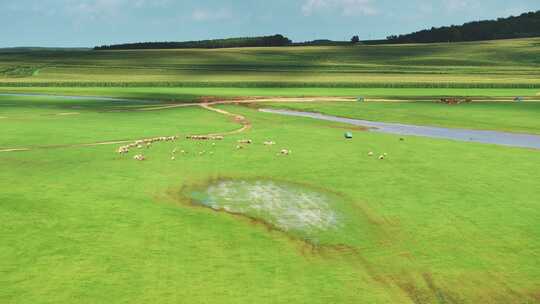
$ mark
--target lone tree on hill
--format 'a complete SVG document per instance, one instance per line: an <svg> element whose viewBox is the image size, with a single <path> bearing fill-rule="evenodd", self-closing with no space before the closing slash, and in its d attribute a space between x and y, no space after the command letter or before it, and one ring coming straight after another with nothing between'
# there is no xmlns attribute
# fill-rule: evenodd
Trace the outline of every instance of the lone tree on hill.
<svg viewBox="0 0 540 304"><path fill-rule="evenodd" d="M352 44L356 44L360 42L359 36L358 35L354 35L351 39L351 42Z"/></svg>

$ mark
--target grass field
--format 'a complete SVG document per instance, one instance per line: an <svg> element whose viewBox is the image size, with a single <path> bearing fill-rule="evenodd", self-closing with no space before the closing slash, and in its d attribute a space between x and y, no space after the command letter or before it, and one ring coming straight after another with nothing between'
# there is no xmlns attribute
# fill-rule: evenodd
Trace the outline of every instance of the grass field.
<svg viewBox="0 0 540 304"><path fill-rule="evenodd" d="M349 125L258 112L259 107L289 108L378 121L540 134L540 88L514 88L526 84L539 85L539 38L491 42L429 45L100 52L33 50L0 50L0 277L0 303L435 303L496 303L507 304L540 303L540 153L536 150L418 137L382 134ZM119 147L140 139L178 135L180 140L154 143L150 148L133 148L127 156L116 153ZM257 96L274 98L272 102L201 106L188 104L207 99L248 99ZM471 96L473 103L450 106L434 102L443 96ZM278 102L280 97L322 96L319 102ZM74 100L45 96L6 96L1 93L18 93L85 96ZM207 141L187 140L186 135L225 134L223 140ZM330 101L336 97L367 96L368 102ZM129 100L99 100L91 96L121 97ZM509 102L516 96L525 96L525 103ZM144 154L146 161L134 161L134 154ZM352 141L342 138L346 131L354 133ZM251 145L237 142L251 138Z"/></svg>
<svg viewBox="0 0 540 304"><path fill-rule="evenodd" d="M266 114L244 107L223 105L219 108L246 116L254 126L248 133L227 137L213 148L209 142L182 141L158 144L146 153L148 160L142 163L118 156L113 145L79 148L45 148L19 153L0 154L1 216L2 246L0 252L0 301L6 303L57 302L148 302L165 303L177 301L217 303L302 303L306 299L316 303L482 303L533 303L538 300L540 273L537 266L539 246L538 211L540 156L536 151L411 137L401 143L396 136L356 131L354 141L343 141L344 125ZM2 115L0 126L5 131L0 147L64 145L164 135L230 131L239 127L226 117L194 107L140 112L107 112L118 109L119 105L90 100L62 101L38 97L1 97ZM246 180L273 180L300 184L340 197L336 211L346 215L342 226L313 240L278 231L248 219L190 205L186 190L222 178ZM252 138L255 143L241 150L235 149L237 139ZM187 150L188 154L170 160L173 147ZM389 154L384 162L366 155L370 151ZM294 151L287 158L275 154L283 147ZM276 140L276 148L262 145L264 140ZM125 109L140 106L136 103L120 105ZM58 115L75 111L80 115Z"/></svg>
<svg viewBox="0 0 540 304"><path fill-rule="evenodd" d="M0 50L0 83L7 85L36 85L59 86L67 84L78 86L99 85L165 86L169 85L254 87L259 86L328 86L410 86L415 87L438 86L475 87L540 86L539 38L470 43L415 45L382 45L372 46L249 48L206 50L89 51L79 50Z"/></svg>

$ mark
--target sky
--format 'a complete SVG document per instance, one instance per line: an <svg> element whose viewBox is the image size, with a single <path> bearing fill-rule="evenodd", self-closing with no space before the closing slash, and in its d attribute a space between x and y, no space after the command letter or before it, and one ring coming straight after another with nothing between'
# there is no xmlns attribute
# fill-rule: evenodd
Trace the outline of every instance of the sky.
<svg viewBox="0 0 540 304"><path fill-rule="evenodd" d="M359 35L362 40L384 38L389 35L406 33L430 27L457 24L471 21L518 15L523 12L540 10L540 0L250 0L66 0L0 0L0 47L32 46L55 47L90 47L107 44L147 41L179 41L280 34L284 35L295 41L304 41L316 39L348 40L354 35Z"/></svg>

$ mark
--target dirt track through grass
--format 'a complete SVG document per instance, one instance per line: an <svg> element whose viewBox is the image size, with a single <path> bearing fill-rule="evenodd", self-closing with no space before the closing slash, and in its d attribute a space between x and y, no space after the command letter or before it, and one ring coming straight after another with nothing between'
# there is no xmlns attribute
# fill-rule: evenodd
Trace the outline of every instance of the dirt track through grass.
<svg viewBox="0 0 540 304"><path fill-rule="evenodd" d="M232 135L242 133L252 128L252 124L246 117L213 107L216 105L239 104L265 103L269 102L274 103L305 103L328 102L355 102L357 98L351 97L342 97L330 96L328 97L277 97L273 98L259 97L250 97L242 99L226 100L219 100L207 102L196 102L177 104L166 104L157 106L153 104L141 105L137 108L132 108L112 111L115 112L158 111L178 108L193 107L198 106L206 110L215 112L225 116L232 117L235 122L241 125L239 129L227 132L219 132L208 134L199 134L197 135L220 136ZM12 147L0 149L0 153L5 152L22 152L37 149L72 148L91 147L105 145L112 145L129 143L141 139L114 140L106 140L97 142L78 144L53 145L30 147ZM410 100L390 99L372 99L377 101L398 102L410 102ZM63 113L55 114L58 116L67 116L80 115L80 113ZM56 96L59 98L77 99L84 97L78 96ZM110 100L113 98L104 97L103 100ZM51 97L51 95L43 95L47 97ZM500 101L507 101L505 98ZM40 95L32 95L35 97Z"/></svg>
<svg viewBox="0 0 540 304"><path fill-rule="evenodd" d="M243 126L236 130L228 132L221 132L209 134L203 134L210 136L222 136L238 134L251 129L252 125L244 116L235 114L230 112L212 107L213 105L234 104L245 104L261 102L289 102L293 103L304 102L320 102L324 101L329 102L333 101L337 102L350 101L354 101L354 98L338 97L311 97L297 98L280 97L276 98L249 98L241 100L221 100L204 103L196 103L170 104L159 106L151 105L147 108L129 109L121 110L125 112L146 111L157 111L178 108L199 106L204 109L218 113L233 118L235 122ZM87 147L92 147L106 145L112 145L130 143L139 139L111 140L89 143L68 145L54 145L30 147L10 148L0 149L0 153L13 152L24 152L39 149L78 148ZM58 98L83 98L79 96L58 96ZM66 116L72 116L72 113L61 113L55 115ZM39 95L33 95L33 97L39 97ZM49 94L45 97L51 97Z"/></svg>

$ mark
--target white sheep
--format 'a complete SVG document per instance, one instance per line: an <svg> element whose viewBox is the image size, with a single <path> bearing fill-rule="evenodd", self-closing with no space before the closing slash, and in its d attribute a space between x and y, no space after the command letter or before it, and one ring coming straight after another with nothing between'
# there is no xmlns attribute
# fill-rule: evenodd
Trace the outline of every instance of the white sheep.
<svg viewBox="0 0 540 304"><path fill-rule="evenodd" d="M134 160L141 161L142 161L146 160L145 156L141 154L137 155L135 155L134 158Z"/></svg>

